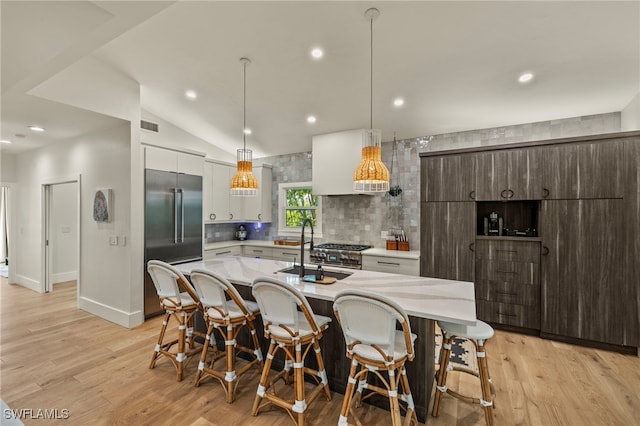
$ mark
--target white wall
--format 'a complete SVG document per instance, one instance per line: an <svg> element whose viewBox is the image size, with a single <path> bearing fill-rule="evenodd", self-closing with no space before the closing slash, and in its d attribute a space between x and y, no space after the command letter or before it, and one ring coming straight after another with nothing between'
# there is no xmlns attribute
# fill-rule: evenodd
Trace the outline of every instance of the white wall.
<svg viewBox="0 0 640 426"><path fill-rule="evenodd" d="M9 182L15 182L15 165L16 159L15 155L3 153L0 146L0 182L8 183Z"/></svg>
<svg viewBox="0 0 640 426"><path fill-rule="evenodd" d="M640 92L638 92L626 107L622 110L621 115L621 130L624 131L640 130Z"/></svg>
<svg viewBox="0 0 640 426"><path fill-rule="evenodd" d="M142 111L142 119L159 124L159 132L156 133L144 130L141 131L141 142L170 148L183 149L205 153L207 158L209 158L223 161L236 162L236 157L235 153L228 153L206 141L195 136L158 117L147 111Z"/></svg>
<svg viewBox="0 0 640 426"><path fill-rule="evenodd" d="M50 226L49 235L51 284L74 280L78 278L77 223L78 219L77 208L77 181L52 185L50 192Z"/></svg>
<svg viewBox="0 0 640 426"><path fill-rule="evenodd" d="M132 255L130 244L123 244L123 237L128 237L131 231L130 216L131 210L131 150L130 146L131 130L129 123L125 122L120 126L17 155L17 172L16 211L22 212L15 219L17 230L15 268L17 283L39 290L41 283L42 249L42 182L49 183L59 177L80 175L80 282L79 304L81 308L117 323L126 326L138 325L142 316L142 295L135 304L131 299L132 292L142 292L142 282L135 285L131 282ZM113 221L106 223L93 222L93 197L97 188L111 188L113 192ZM109 236L119 236L120 245L109 246Z"/></svg>

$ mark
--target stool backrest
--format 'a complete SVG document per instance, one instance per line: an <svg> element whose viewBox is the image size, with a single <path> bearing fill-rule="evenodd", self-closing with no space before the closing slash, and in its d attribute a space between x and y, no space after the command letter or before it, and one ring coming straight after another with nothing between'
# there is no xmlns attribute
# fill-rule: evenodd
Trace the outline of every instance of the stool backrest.
<svg viewBox="0 0 640 426"><path fill-rule="evenodd" d="M202 269L195 269L191 271L190 276L201 303L205 308L214 307L220 311L223 316L227 316L229 311L227 296L240 308L245 316L252 315L246 307L242 298L235 287L225 278L211 271Z"/></svg>
<svg viewBox="0 0 640 426"><path fill-rule="evenodd" d="M181 297L180 293L183 291L188 293L195 302L198 303L198 298L194 289L184 275L177 269L173 266L165 262L157 260L150 260L147 264L147 269L152 279L158 295L161 300L164 299L170 304L177 307L182 305Z"/></svg>
<svg viewBox="0 0 640 426"><path fill-rule="evenodd" d="M298 318L298 306L304 314L314 334L320 333L320 329L317 323L313 312L305 296L297 289L291 285L275 279L267 277L261 277L254 280L252 287L252 292L260 309L266 329L270 323L276 326L285 326L297 334L300 330Z"/></svg>
<svg viewBox="0 0 640 426"><path fill-rule="evenodd" d="M393 355L395 348L396 324L400 323L404 336L404 342L409 359L413 358L414 348L408 316L398 304L387 297L369 292L354 289L341 291L335 296L333 308L344 334L347 347L357 342L368 345L376 345L388 355Z"/></svg>

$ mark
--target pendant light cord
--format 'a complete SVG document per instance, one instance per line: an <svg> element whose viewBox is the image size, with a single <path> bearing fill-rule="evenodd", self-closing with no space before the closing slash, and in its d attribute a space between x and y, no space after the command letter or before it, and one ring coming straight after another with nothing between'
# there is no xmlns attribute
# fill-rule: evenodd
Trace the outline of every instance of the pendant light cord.
<svg viewBox="0 0 640 426"><path fill-rule="evenodd" d="M370 129L373 129L373 118L372 120L373 112L373 23L374 17L373 19L373 15L370 20Z"/></svg>
<svg viewBox="0 0 640 426"><path fill-rule="evenodd" d="M243 156L247 155L246 154L246 69L247 63L248 62L244 61L243 66Z"/></svg>

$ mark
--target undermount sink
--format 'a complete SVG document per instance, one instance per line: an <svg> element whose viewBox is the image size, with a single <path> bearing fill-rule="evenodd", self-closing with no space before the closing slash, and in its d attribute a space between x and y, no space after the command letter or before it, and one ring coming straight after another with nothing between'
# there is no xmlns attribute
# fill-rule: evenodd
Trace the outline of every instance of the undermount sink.
<svg viewBox="0 0 640 426"><path fill-rule="evenodd" d="M353 273L324 270L324 277L335 277L338 281L348 277ZM286 268L277 271L279 272L291 274L299 275L299 265ZM305 275L311 275L315 274L317 266L305 266Z"/></svg>

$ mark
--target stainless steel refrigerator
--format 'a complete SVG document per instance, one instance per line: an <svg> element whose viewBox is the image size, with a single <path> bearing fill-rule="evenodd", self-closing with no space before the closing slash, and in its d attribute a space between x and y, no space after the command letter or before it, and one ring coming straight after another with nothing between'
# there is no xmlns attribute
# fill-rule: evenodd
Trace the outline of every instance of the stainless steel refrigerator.
<svg viewBox="0 0 640 426"><path fill-rule="evenodd" d="M145 174L145 287L144 311L146 319L162 312L154 285L146 269L147 261L155 259L164 261L171 264L175 264L202 259L202 177L180 173L146 169Z"/></svg>

